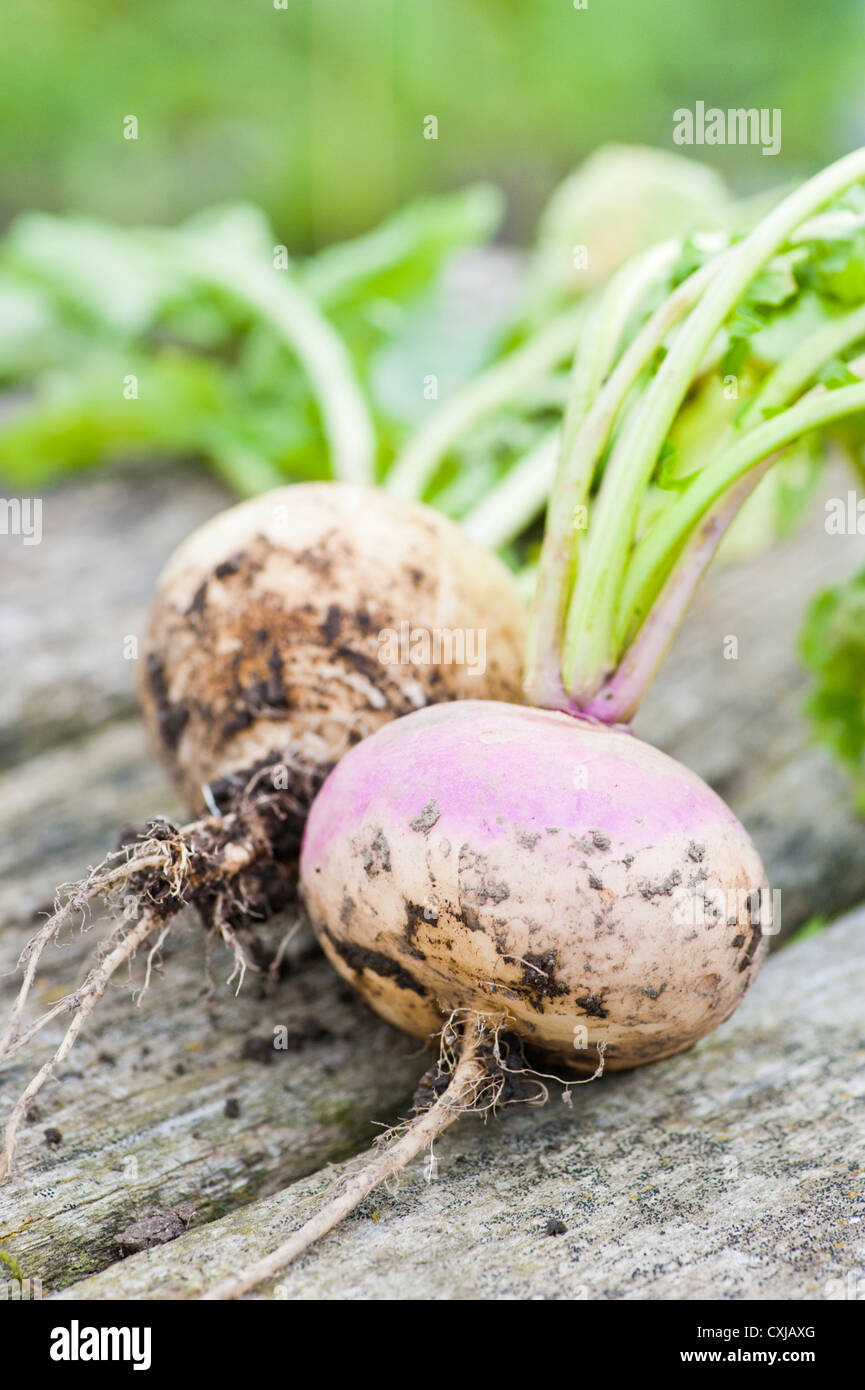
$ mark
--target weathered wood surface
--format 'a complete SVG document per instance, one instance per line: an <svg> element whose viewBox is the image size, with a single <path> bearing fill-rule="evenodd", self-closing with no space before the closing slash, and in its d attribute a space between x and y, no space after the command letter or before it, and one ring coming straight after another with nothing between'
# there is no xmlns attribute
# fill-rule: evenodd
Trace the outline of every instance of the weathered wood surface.
<svg viewBox="0 0 865 1390"><path fill-rule="evenodd" d="M735 1018L686 1056L580 1087L567 1107L556 1093L542 1109L516 1108L489 1122L465 1118L437 1143L438 1177L428 1183L425 1160L416 1160L392 1191L373 1194L345 1225L254 1296L287 1299L785 1299L865 1298L865 951L865 909L827 933L772 956ZM319 1176L94 1276L68 1290L68 1298L190 1298L283 1239L309 1212L327 1184ZM546 1234L550 1220L568 1228L559 1235Z"/></svg>
<svg viewBox="0 0 865 1390"><path fill-rule="evenodd" d="M104 1002L101 1021L83 1038L61 1073L62 1082L42 1093L38 1117L24 1128L19 1169L0 1191L0 1248L15 1258L25 1275L40 1277L47 1290L118 1259L118 1240L132 1223L158 1209L189 1203L196 1222L205 1221L317 1169L323 1161L348 1155L369 1141L375 1122L390 1120L413 1091L419 1067L417 1045L365 1013L334 982L330 968L319 956L269 998L252 982L238 999L225 991L212 1003L202 1000L201 935L191 926L165 954L164 978L155 977L141 1008L135 1011L128 988L115 988ZM46 972L43 1003L68 989L82 960L78 942L75 949L55 954ZM20 1089L33 1063L10 1069L3 1094ZM288 1048L276 1052L272 1040L277 1027L286 1029ZM224 980L231 968L225 957L213 961L214 975ZM60 1133L59 1147L51 1146L51 1131Z"/></svg>
<svg viewBox="0 0 865 1390"><path fill-rule="evenodd" d="M423 1061L410 1044L366 1014L299 939L296 972L265 999L253 981L237 1001L219 987L213 1001L204 1000L201 935L191 922L168 944L165 969L138 1008L131 1008L128 983L117 983L61 1075L40 1100L41 1118L23 1131L18 1174L0 1190L0 1248L49 1288L59 1289L116 1260L116 1238L155 1210L191 1203L193 1230L366 1145L379 1123L404 1112ZM161 565L181 536L224 503L219 487L200 474L113 475L65 486L46 497L43 544L29 548L5 536L0 547L4 681L0 693L0 971L10 971L32 928L31 911L113 846L118 826L181 809L145 747L133 700L131 663L123 658L124 637L140 632L145 602ZM806 681L796 662L794 638L807 597L862 562L858 538L826 537L819 512L810 527L766 558L712 575L642 716L641 731L710 777L750 828L782 894L785 931L817 910L838 911L865 897L864 830L850 815L846 784L825 755L812 747L799 708ZM74 935L47 956L35 1002L42 1007L75 982L104 924ZM276 1055L269 1066L241 1056L247 1037L269 1038L276 1025L285 1025L301 1049ZM0 1118L44 1051L35 1045L27 1062L0 1074ZM723 660L723 638L739 637L739 661ZM7 1006L15 981L0 974L0 1010ZM217 983L229 974L224 958L212 965ZM45 1129L61 1131L58 1148L44 1140ZM54 1028L43 1036L44 1049L59 1038ZM228 1100L237 1100L240 1115L226 1114ZM310 1294L320 1288L310 1265Z"/></svg>

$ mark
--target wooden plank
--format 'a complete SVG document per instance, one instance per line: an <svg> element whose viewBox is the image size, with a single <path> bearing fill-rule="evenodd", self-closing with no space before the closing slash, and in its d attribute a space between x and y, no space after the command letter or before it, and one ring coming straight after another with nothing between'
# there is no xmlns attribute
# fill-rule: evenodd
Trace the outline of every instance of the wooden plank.
<svg viewBox="0 0 865 1390"><path fill-rule="evenodd" d="M196 1224L241 1206L371 1142L379 1122L392 1120L411 1095L419 1068L418 1046L360 1009L319 955L265 997L252 981L238 998L223 988L212 1001L203 998L204 968L200 929L190 922L165 952L164 978L155 977L140 1008L135 1008L128 983L110 990L98 1023L82 1038L57 1082L38 1099L38 1117L24 1127L18 1171L0 1188L0 1245L29 1277L40 1277L46 1290L116 1261L118 1239L130 1225L159 1209L187 1203ZM52 953L39 996L43 1006L75 982L85 943L75 937L72 948ZM32 1070L32 1060L3 1073L3 1098L16 1094ZM231 968L224 953L212 962L213 977L224 981ZM274 1049L274 1029L286 1029L287 1048Z"/></svg>
<svg viewBox="0 0 865 1390"><path fill-rule="evenodd" d="M7 678L0 685L0 767L16 764L135 711L132 667L124 655L124 638L140 632L145 608L159 572L174 548L193 528L230 501L225 491L203 472L179 471L175 478L163 467L150 474L111 472L65 483L43 495L42 543L26 546L19 537L0 537L0 655Z"/></svg>
<svg viewBox="0 0 865 1390"><path fill-rule="evenodd" d="M865 991L864 909L831 930L771 957L735 1018L688 1054L629 1074L612 1074L577 1091L569 1107L555 1093L543 1109L510 1109L500 1120L462 1120L437 1143L438 1178L428 1183L424 1159L416 1160L391 1191L374 1193L350 1220L255 1296L288 1299L442 1300L463 1299L823 1299L865 1290L865 1047L860 1003ZM312 1211L328 1184L320 1175L82 1281L63 1296L78 1299L189 1298L271 1248ZM546 1233L551 1219L568 1229L555 1237Z"/></svg>

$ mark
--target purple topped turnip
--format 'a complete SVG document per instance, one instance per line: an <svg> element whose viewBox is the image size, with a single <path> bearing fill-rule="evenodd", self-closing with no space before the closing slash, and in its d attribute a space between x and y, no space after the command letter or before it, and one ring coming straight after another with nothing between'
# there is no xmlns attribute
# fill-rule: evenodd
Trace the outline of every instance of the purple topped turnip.
<svg viewBox="0 0 865 1390"><path fill-rule="evenodd" d="M527 690L533 706L470 702L423 710L391 723L346 755L319 791L306 824L300 878L310 918L333 965L380 1015L413 1035L440 1037L441 1057L416 1096L417 1116L353 1170L322 1209L273 1253L212 1289L207 1298L236 1297L295 1258L460 1115L515 1096L531 1076L634 1067L687 1049L732 1014L765 957L772 917L768 885L758 854L732 812L696 775L634 737L628 727L678 626L690 596L739 506L779 452L807 432L865 410L859 362L851 359L834 390L816 381L831 348L823 331L768 377L707 454L694 461L647 524L643 507L649 488L664 489L668 434L696 376L740 328L750 289L773 257L790 249L801 224L865 175L865 151L860 149L790 195L745 238L706 258L627 336L644 303L659 301L641 266L625 268L599 298L579 348L548 519L530 635ZM854 312L845 345L861 340L864 326ZM800 244L786 269L808 260Z"/></svg>
<svg viewBox="0 0 865 1390"><path fill-rule="evenodd" d="M328 957L379 1014L411 1034L429 1037L454 1010L482 1013L541 1053L548 1066L593 1070L602 1046L606 1068L627 1068L685 1050L732 1013L765 955L766 878L755 849L729 809L694 773L622 730L535 708L471 701L419 712L389 725L338 767L310 813L301 863L307 906Z"/></svg>

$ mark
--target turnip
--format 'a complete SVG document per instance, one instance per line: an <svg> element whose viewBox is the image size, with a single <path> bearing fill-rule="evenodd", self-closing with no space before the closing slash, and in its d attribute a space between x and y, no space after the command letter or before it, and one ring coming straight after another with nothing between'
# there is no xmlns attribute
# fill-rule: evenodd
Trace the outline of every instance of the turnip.
<svg viewBox="0 0 865 1390"><path fill-rule="evenodd" d="M340 765L312 809L304 842L302 874L308 908L330 960L380 1014L412 1035L430 1036L454 1010L496 1017L542 1053L547 1064L593 1070L601 1044L607 1069L630 1067L686 1049L734 1010L763 957L769 938L762 933L768 887L757 853L730 810L696 775L629 733L558 712L504 704L471 701L419 712L389 725ZM406 765L414 770L410 781L399 777Z"/></svg>
<svg viewBox="0 0 865 1390"><path fill-rule="evenodd" d="M705 261L627 339L621 307L636 281L623 271L601 298L579 351L550 506L530 635L527 690L534 708L503 703L443 705L392 722L347 754L323 784L306 822L300 879L310 917L331 963L381 1016L412 1035L440 1037L441 1059L416 1096L417 1116L351 1173L320 1211L271 1254L212 1289L207 1298L236 1297L298 1256L462 1114L490 1108L536 1077L638 1066L686 1050L733 1013L766 954L772 915L769 887L757 852L733 814L696 775L636 738L628 729L702 572L739 507L775 456L804 433L865 410L864 362L851 358L836 390L814 384L825 363L825 333L768 379L642 534L638 530L645 491L662 475L668 433L708 353L742 324L754 279L811 215L865 176L865 149L832 166L784 200L746 238ZM583 510L600 473L598 498L582 527ZM845 342L852 351L864 328L852 321Z"/></svg>
<svg viewBox="0 0 865 1390"><path fill-rule="evenodd" d="M59 1046L28 1086L9 1117L0 1176L9 1168L20 1122L37 1092L69 1051L115 971L144 944L149 948L147 976L178 910L190 904L234 952L237 976L255 963L256 925L293 903L300 839L309 805L326 775L347 750L389 720L431 703L469 698L520 699L525 623L523 602L511 573L491 554L466 540L456 526L428 507L369 488L331 482L289 486L233 507L202 526L174 554L158 583L141 656L140 700L155 743L178 788L197 818L183 828L159 819L64 893L23 954L24 982L0 1041L0 1059L22 1049L50 1019L71 1011L73 1020ZM124 909L82 986L22 1031L22 1013L43 950L98 894Z"/></svg>
<svg viewBox="0 0 865 1390"><path fill-rule="evenodd" d="M205 524L177 549L160 579L152 604L141 664L140 701L155 743L186 802L196 810L231 807L250 778L279 771L294 804L297 842L313 793L346 750L390 719L436 701L481 696L495 698L519 692L524 620L512 578L496 557L465 541L458 528L432 509L367 488L318 483L295 485L233 507ZM412 633L480 632L484 635L484 661L430 661ZM410 660L389 664L383 634L403 633L408 625Z"/></svg>

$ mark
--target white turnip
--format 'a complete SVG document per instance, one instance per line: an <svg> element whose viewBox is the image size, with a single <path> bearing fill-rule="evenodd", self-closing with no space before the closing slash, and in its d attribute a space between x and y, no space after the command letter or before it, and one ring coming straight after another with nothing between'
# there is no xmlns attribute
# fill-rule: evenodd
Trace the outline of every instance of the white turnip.
<svg viewBox="0 0 865 1390"><path fill-rule="evenodd" d="M140 702L152 736L174 781L192 810L230 809L252 777L271 783L277 770L297 809L298 844L307 807L325 776L347 750L390 719L437 701L467 698L520 698L524 610L509 572L493 555L465 541L458 527L430 508L369 488L313 482L284 488L236 506L208 521L179 547L162 574L152 603L141 663ZM484 660L435 660L435 644L410 643L410 660L389 662L384 635L406 628L412 633L482 633Z"/></svg>

